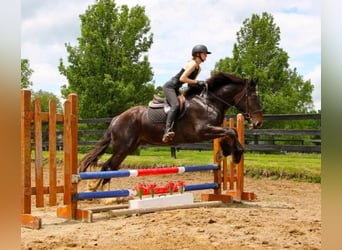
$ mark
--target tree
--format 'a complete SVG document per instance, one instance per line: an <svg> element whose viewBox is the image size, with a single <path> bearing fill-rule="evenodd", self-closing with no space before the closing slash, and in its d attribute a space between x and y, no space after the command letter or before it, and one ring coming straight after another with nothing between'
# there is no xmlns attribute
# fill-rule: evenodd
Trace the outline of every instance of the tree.
<svg viewBox="0 0 342 250"><path fill-rule="evenodd" d="M54 100L56 103L56 105L57 113L61 113L63 112L63 108L61 102L57 96L53 93L41 90L37 91L39 92L32 92L32 99L40 99L41 103L42 112L48 112L49 108L49 102L50 100Z"/></svg>
<svg viewBox="0 0 342 250"><path fill-rule="evenodd" d="M65 97L71 92L77 93L79 97L79 113L82 118L107 117L112 117L135 105L145 104L152 98L154 91L154 86L151 82L153 76L151 68L148 60L147 53L153 41L153 36L150 32L150 22L148 18L145 14L145 9L138 5L129 9L125 4L118 8L113 0L99 0L93 5L88 7L85 13L80 15L81 25L81 37L78 38L78 46L73 47L69 44L65 44L68 54L68 58L69 66L65 66L61 58L59 68L60 73L67 77L69 85L62 86L62 95Z"/></svg>
<svg viewBox="0 0 342 250"><path fill-rule="evenodd" d="M53 93L41 90L37 91L39 92L32 92L31 100L39 99L41 103L41 111L44 112L49 112L49 106L50 100L54 100L56 103L56 109L57 113L63 113L63 108L61 102L57 96ZM48 140L49 140L47 130L48 132L49 126L46 122L42 124L43 138L43 144L47 144ZM61 125L57 123L57 128L58 130L62 130ZM32 100L31 105L31 110L33 110L34 103Z"/></svg>
<svg viewBox="0 0 342 250"><path fill-rule="evenodd" d="M310 81L303 81L302 77L298 74L296 69L290 69L288 61L289 56L283 49L279 47L280 37L280 28L275 25L272 15L265 12L260 16L254 13L251 18L244 21L243 26L237 33L237 43L234 44L232 58L227 57L218 61L215 66L215 71L227 71L247 78L253 77L258 79L258 89L262 102L264 113L274 114L299 113L303 113L308 112L313 109L313 105L312 96L313 86Z"/></svg>
<svg viewBox="0 0 342 250"><path fill-rule="evenodd" d="M21 88L27 88L32 87L33 84L32 83L30 80L30 78L33 72L34 72L30 67L29 60L27 59L21 59Z"/></svg>

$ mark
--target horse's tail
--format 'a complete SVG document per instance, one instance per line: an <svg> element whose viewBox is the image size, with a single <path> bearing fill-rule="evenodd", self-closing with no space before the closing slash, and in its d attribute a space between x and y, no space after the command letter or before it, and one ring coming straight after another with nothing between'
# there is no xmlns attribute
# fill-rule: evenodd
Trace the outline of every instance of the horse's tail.
<svg viewBox="0 0 342 250"><path fill-rule="evenodd" d="M105 132L102 138L96 143L94 148L86 154L80 162L79 171L80 172L85 172L89 166L97 166L97 163L100 156L104 154L106 150L109 146L111 142L111 126L109 126Z"/></svg>

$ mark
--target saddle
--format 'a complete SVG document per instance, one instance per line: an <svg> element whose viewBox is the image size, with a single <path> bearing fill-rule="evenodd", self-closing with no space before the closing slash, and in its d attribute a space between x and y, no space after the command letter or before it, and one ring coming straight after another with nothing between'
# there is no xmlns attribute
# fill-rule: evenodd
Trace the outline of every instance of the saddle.
<svg viewBox="0 0 342 250"><path fill-rule="evenodd" d="M148 107L147 114L148 112L148 117L152 122L159 123L165 123L166 119L166 115L170 109L170 106L165 98L160 97L156 95L154 95L152 100L149 102ZM187 105L185 105L185 97L182 95L178 95L178 99L180 106L180 110L177 119L181 118L185 113Z"/></svg>
<svg viewBox="0 0 342 250"><path fill-rule="evenodd" d="M163 108L166 114L169 111L170 107L170 106L167 101L166 98L163 98L157 95L154 95L152 100L149 102L148 107L154 109L159 109ZM180 106L180 111L182 111L184 106L185 98L183 95L179 95L178 97L178 101Z"/></svg>

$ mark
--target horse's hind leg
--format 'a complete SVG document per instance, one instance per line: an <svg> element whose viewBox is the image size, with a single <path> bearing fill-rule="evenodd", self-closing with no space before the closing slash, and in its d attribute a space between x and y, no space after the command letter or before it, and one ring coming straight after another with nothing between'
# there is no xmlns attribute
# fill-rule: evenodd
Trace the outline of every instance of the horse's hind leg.
<svg viewBox="0 0 342 250"><path fill-rule="evenodd" d="M136 142L132 145L127 143L126 146L122 145L121 145L120 149L119 147L112 147L117 149L112 151L114 151L112 155L102 166L101 171L114 171L119 169L120 168L120 164L123 162L127 155L128 155L133 152L138 148L138 144ZM98 189L99 187L103 190L105 185L110 183L110 178L106 179L98 180L100 181L97 186Z"/></svg>
<svg viewBox="0 0 342 250"><path fill-rule="evenodd" d="M119 169L121 163L125 158L126 156L127 155L121 152L115 152L103 165L101 169L101 171L114 171ZM102 186L110 182L110 179L103 179L102 184Z"/></svg>
<svg viewBox="0 0 342 250"><path fill-rule="evenodd" d="M100 171L113 171L118 170L121 163L121 162L125 159L126 155L120 152L115 152L111 157L102 164ZM107 178L105 179L97 179L92 182L88 185L88 189L92 191L103 190L105 190L105 185L110 183L111 178Z"/></svg>

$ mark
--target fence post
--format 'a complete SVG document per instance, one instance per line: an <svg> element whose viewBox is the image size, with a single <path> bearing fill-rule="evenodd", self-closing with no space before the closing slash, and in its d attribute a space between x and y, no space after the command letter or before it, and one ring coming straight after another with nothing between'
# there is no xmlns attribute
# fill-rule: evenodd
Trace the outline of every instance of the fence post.
<svg viewBox="0 0 342 250"><path fill-rule="evenodd" d="M240 162L237 165L237 171L236 175L237 175L236 187L236 191L237 195L236 196L237 200L241 200L244 188L244 154L242 154ZM243 147L245 146L244 129L244 118L242 114L238 114L237 117L236 126L238 133L239 137L238 139L240 143Z"/></svg>
<svg viewBox="0 0 342 250"><path fill-rule="evenodd" d="M44 185L43 181L44 177L43 171L43 167L42 144L42 117L41 102L39 99L35 99L34 102L34 137L35 151L34 149L35 155L35 171L36 203L36 207L44 207Z"/></svg>
<svg viewBox="0 0 342 250"><path fill-rule="evenodd" d="M57 178L56 157L56 145L57 141L56 134L56 126L57 122L56 111L56 101L50 99L49 104L49 118L48 116L49 121L49 125L48 132L49 136L48 140L49 160L49 205L54 207L57 203L57 188L56 190L57 184Z"/></svg>
<svg viewBox="0 0 342 250"><path fill-rule="evenodd" d="M31 120L33 119L33 115L30 108L31 102L31 92L28 90L21 90L21 139L20 143L21 147L21 151L20 155L21 159L21 226L37 229L41 228L42 221L40 217L31 215L31 198L32 194L31 175Z"/></svg>
<svg viewBox="0 0 342 250"><path fill-rule="evenodd" d="M73 179L78 173L78 153L77 149L78 141L78 99L76 94L70 94L67 101L65 102L64 125L64 189L64 201L65 207L57 207L57 216L61 218L72 219L86 219L90 216L90 212L87 210L82 210L78 209L77 204L77 199L74 198L77 194L77 189L78 183Z"/></svg>
<svg viewBox="0 0 342 250"><path fill-rule="evenodd" d="M30 108L31 92L28 90L22 90L21 93L21 142L20 140L21 148L21 193L22 191L21 198L21 214L31 214L31 143L30 139L31 133L30 127L31 125L31 121L30 114L31 116Z"/></svg>
<svg viewBox="0 0 342 250"><path fill-rule="evenodd" d="M77 106L77 95L71 93L64 105L64 202L67 206L60 216L65 218L72 219L76 219L77 203L73 201L73 197L77 192L77 184L73 183L73 176L77 174L77 167L78 163L77 154L77 132L77 115L78 111Z"/></svg>

